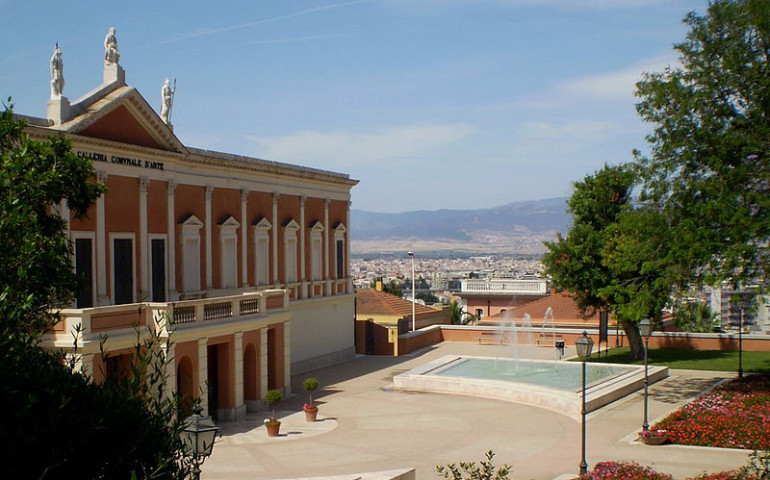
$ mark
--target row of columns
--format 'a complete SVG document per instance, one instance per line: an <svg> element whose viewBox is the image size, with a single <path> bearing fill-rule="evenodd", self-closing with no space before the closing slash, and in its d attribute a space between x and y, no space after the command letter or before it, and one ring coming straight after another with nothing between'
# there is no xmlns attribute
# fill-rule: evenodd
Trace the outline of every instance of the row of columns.
<svg viewBox="0 0 770 480"><path fill-rule="evenodd" d="M96 268L98 272L96 280L96 306L105 306L111 303L107 291L106 216L104 195L96 200ZM139 256L141 264L139 283L139 300L149 298L150 289L148 239L148 220L147 201L149 178L139 177ZM177 291L175 270L176 260L175 238L176 234L175 209L175 192L177 184L174 180L167 180L167 233L168 237L166 250L168 267L166 299L176 300L180 297ZM215 186L207 185L205 192L205 246L206 290L213 289L213 240L212 197ZM272 282L276 288L280 288L278 263L279 227L278 209L279 193L272 193ZM330 294L331 275L329 258L332 245L332 230L329 226L329 215L330 199L326 198L324 204L324 218L323 277L326 281L325 294ZM305 207L307 198L303 194L300 198L300 246L299 277L304 287L299 291L302 299L308 295L304 286L307 281L306 272L306 222ZM243 232L241 238L241 282L243 287L248 287L247 243ZM241 218L245 219L247 215L247 202L249 191L246 187L241 192ZM97 180L106 184L108 176L104 171L97 171ZM70 216L65 205L60 205L60 212L65 220ZM346 213L346 225L350 224L350 209L349 204Z"/></svg>

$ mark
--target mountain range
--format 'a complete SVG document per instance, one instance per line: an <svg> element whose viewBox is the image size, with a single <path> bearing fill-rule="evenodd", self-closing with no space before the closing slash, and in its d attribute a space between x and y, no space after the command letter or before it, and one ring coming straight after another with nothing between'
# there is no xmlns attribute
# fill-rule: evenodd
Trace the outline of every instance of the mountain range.
<svg viewBox="0 0 770 480"><path fill-rule="evenodd" d="M484 209L460 210L413 211L400 213L381 213L351 209L352 239L352 253L392 252L410 250L445 252L533 254L543 253L542 241L553 240L557 232L566 232L572 222L571 217L566 211L566 196L546 199L514 202L502 206Z"/></svg>

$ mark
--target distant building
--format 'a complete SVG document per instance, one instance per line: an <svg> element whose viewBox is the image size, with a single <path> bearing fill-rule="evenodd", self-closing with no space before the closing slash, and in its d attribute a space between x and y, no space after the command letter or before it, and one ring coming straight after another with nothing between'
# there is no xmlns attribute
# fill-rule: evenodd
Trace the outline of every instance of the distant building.
<svg viewBox="0 0 770 480"><path fill-rule="evenodd" d="M549 282L545 279L520 279L498 278L488 278L486 279L464 279L461 283L461 289L458 295L461 299L467 313L474 315L479 319L494 316L505 310L509 310L516 307L549 296Z"/></svg>
<svg viewBox="0 0 770 480"><path fill-rule="evenodd" d="M380 288L361 290L356 291L356 352L360 354L398 355L398 335L411 331L412 325L412 302L391 294L383 292L379 283ZM448 323L448 310L432 308L416 303L414 307L416 328L420 329L430 325Z"/></svg>

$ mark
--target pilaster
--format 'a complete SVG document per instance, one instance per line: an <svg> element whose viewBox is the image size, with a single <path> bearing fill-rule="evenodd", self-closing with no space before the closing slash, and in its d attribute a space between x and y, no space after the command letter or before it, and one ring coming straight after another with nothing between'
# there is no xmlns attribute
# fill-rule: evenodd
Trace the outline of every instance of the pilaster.
<svg viewBox="0 0 770 480"><path fill-rule="evenodd" d="M329 270L330 236L332 230L329 225L329 215L330 199L325 197L324 202L324 224L325 226L323 246L322 247L324 267L323 277L325 280L325 295L331 295L331 288L332 284Z"/></svg>
<svg viewBox="0 0 770 480"><path fill-rule="evenodd" d="M96 266L97 290L97 306L105 306L110 304L110 300L107 294L107 282L106 227L104 195L100 195L96 201ZM98 170L97 175L97 181L101 183L106 183L108 175L104 172Z"/></svg>
<svg viewBox="0 0 770 480"><path fill-rule="evenodd" d="M208 369L207 346L208 338L202 338L198 340L198 383L200 394L200 405L203 410L203 415L212 415L208 410Z"/></svg>
<svg viewBox="0 0 770 480"><path fill-rule="evenodd" d="M147 196L149 181L148 177L142 176L139 179L139 237L138 241L139 245L140 263L140 301L150 301L149 288L149 275L148 242L148 225Z"/></svg>
<svg viewBox="0 0 770 480"><path fill-rule="evenodd" d="M248 242L247 203L249 191L246 187L241 190L241 219L240 221L243 226L241 229L241 284L243 288L248 287L247 249Z"/></svg>
<svg viewBox="0 0 770 480"><path fill-rule="evenodd" d="M305 241L307 227L306 222L305 208L307 199L305 195L300 196L300 278L301 285L299 295L301 299L307 298L308 283L306 273L306 239Z"/></svg>
<svg viewBox="0 0 770 480"><path fill-rule="evenodd" d="M214 187L207 184L205 192L205 241L206 245L205 250L205 265L206 271L205 275L206 281L206 290L211 290L213 286L213 248L212 241L213 237L212 232L212 199Z"/></svg>
<svg viewBox="0 0 770 480"><path fill-rule="evenodd" d="M268 354L268 327L260 328L260 345L259 354L260 358L259 362L260 368L260 373L259 390L258 394L260 399L264 399L268 389L268 367L269 363Z"/></svg>
<svg viewBox="0 0 770 480"><path fill-rule="evenodd" d="M176 232L175 209L175 194L176 182L170 179L167 184L167 239L168 237L167 254L168 264L167 269L168 273L167 277L168 293L167 297L168 301L175 301L179 298L176 286Z"/></svg>
<svg viewBox="0 0 770 480"><path fill-rule="evenodd" d="M244 393L243 370L244 372L243 357L243 332L236 332L234 335L233 347L234 359L234 375L235 401L234 403L236 418L240 418L245 415L246 409Z"/></svg>
<svg viewBox="0 0 770 480"><path fill-rule="evenodd" d="M291 331L289 322L283 322L283 336L284 376L284 395L287 396L291 395Z"/></svg>
<svg viewBox="0 0 770 480"><path fill-rule="evenodd" d="M278 217L278 203L280 195L279 193L273 193L272 198L272 237L273 275L273 281L275 288L280 288L278 273L278 232L279 228Z"/></svg>

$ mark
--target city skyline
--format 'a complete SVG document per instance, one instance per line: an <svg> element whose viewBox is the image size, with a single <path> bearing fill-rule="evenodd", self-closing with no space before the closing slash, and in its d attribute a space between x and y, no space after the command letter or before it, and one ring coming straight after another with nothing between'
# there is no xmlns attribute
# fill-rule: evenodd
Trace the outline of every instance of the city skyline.
<svg viewBox="0 0 770 480"><path fill-rule="evenodd" d="M644 135L650 130L634 114L633 85L643 71L659 71L677 60L671 45L682 40L686 31L680 20L691 10L704 11L706 1L504 0L486 2L415 0L302 1L267 1L243 5L196 2L138 2L119 6L92 1L75 4L4 1L7 26L0 35L0 95L12 98L18 113L44 117L49 91L49 59L56 43L62 48L65 81L64 95L73 100L85 95L100 77L104 34L115 26L128 84L134 86L160 112L160 89L165 79L178 80L171 120L183 144L346 173L362 182L353 191L354 209L385 212L493 207L517 201L570 195L570 184L606 164L630 161L632 148L644 148Z"/></svg>

